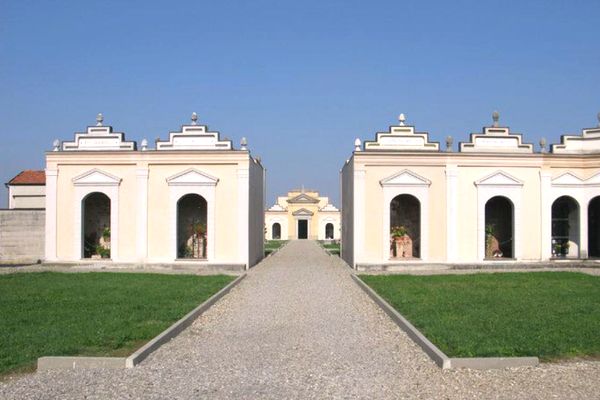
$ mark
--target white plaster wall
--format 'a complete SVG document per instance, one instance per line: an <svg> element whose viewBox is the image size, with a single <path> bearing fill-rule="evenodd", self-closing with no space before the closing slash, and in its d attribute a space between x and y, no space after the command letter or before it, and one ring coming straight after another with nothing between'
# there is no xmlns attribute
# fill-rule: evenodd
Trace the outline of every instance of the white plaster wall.
<svg viewBox="0 0 600 400"><path fill-rule="evenodd" d="M45 209L45 185L11 185L9 188L9 209Z"/></svg>
<svg viewBox="0 0 600 400"><path fill-rule="evenodd" d="M265 203L264 178L265 176L263 167L251 158L249 162L249 221L248 225L249 233L248 237L249 245L248 266L251 267L260 261L264 256L264 226L265 220L264 211Z"/></svg>
<svg viewBox="0 0 600 400"><path fill-rule="evenodd" d="M341 172L341 201L342 205L341 238L342 242L341 247L341 256L350 266L354 268L354 161L352 157L349 162L344 165Z"/></svg>

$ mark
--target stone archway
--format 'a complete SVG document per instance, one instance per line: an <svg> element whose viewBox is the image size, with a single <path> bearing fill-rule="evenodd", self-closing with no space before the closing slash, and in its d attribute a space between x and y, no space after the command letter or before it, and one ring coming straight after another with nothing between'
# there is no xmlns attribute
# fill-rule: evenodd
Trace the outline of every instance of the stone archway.
<svg viewBox="0 0 600 400"><path fill-rule="evenodd" d="M390 258L420 258L421 248L421 205L419 201L416 197L409 194L401 194L393 198L390 204L390 235L391 239L390 254ZM394 237L396 231L402 231L406 235Z"/></svg>
<svg viewBox="0 0 600 400"><path fill-rule="evenodd" d="M85 197L82 201L82 258L111 258L111 200L106 194L98 192L93 192Z"/></svg>
<svg viewBox="0 0 600 400"><path fill-rule="evenodd" d="M507 198L503 196L496 196L489 199L485 205L485 259L504 258L514 258L514 208L512 202Z"/></svg>
<svg viewBox="0 0 600 400"><path fill-rule="evenodd" d="M598 196L593 198L590 202L588 206L588 256L591 258L600 258L600 196Z"/></svg>
<svg viewBox="0 0 600 400"><path fill-rule="evenodd" d="M325 226L325 238L326 240L330 240L334 239L334 225L331 223L327 223Z"/></svg>
<svg viewBox="0 0 600 400"><path fill-rule="evenodd" d="M564 195L558 198L553 202L551 214L552 221L551 225L552 245L552 253L553 257L564 257L577 258L579 254L580 240L579 223L579 206L576 200L569 196Z"/></svg>
<svg viewBox="0 0 600 400"><path fill-rule="evenodd" d="M281 227L280 223L276 222L277 223L273 223L272 228L272 239L275 240L280 240L281 238Z"/></svg>
<svg viewBox="0 0 600 400"><path fill-rule="evenodd" d="M186 194L177 201L177 258L186 259L207 259L207 241L211 239L207 237L207 201L201 196L197 194Z"/></svg>

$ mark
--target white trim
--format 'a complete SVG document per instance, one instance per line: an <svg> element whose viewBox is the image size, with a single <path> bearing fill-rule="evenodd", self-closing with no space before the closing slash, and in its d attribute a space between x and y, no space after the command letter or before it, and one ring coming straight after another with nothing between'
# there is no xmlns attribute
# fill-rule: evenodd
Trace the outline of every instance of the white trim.
<svg viewBox="0 0 600 400"><path fill-rule="evenodd" d="M459 173L457 165L447 165L446 170L446 258L447 262L453 262L457 261L458 240L458 178Z"/></svg>
<svg viewBox="0 0 600 400"><path fill-rule="evenodd" d="M238 244L239 260L246 265L247 270L249 267L249 191L249 169L237 169L238 199Z"/></svg>
<svg viewBox="0 0 600 400"><path fill-rule="evenodd" d="M219 179L201 171L194 168L190 168L186 170L166 178L166 181L169 186L183 186L187 187L196 186L213 186L218 183Z"/></svg>
<svg viewBox="0 0 600 400"><path fill-rule="evenodd" d="M102 183L98 186L93 186L89 184L77 185L74 179L75 191L75 201L74 230L75 242L74 240L75 250L73 260L77 261L83 259L83 219L82 221L83 211L82 207L84 198L89 195L96 192L105 194L110 199L110 215L111 247L110 249L112 261L120 261L119 250L119 185L107 185Z"/></svg>
<svg viewBox="0 0 600 400"><path fill-rule="evenodd" d="M477 186L477 196L478 200L477 215L477 234L478 252L477 256L479 261L485 260L485 207L487 202L492 198L498 196L507 198L512 202L513 210L513 259L518 260L522 259L521 248L521 224L522 194L523 182L502 171L497 171L473 183Z"/></svg>
<svg viewBox="0 0 600 400"><path fill-rule="evenodd" d="M136 170L137 194L137 203L136 246L137 259L141 262L145 262L147 258L148 242L148 184L149 170L146 168L141 168Z"/></svg>
<svg viewBox="0 0 600 400"><path fill-rule="evenodd" d="M267 229L266 236L267 240L289 240L289 232L287 214L284 216L270 215L266 216L265 223ZM275 223L279 223L281 227L281 234L280 239L274 239L273 236L272 225Z"/></svg>
<svg viewBox="0 0 600 400"><path fill-rule="evenodd" d="M58 170L46 169L46 194L45 237L45 261L57 261L57 238L58 234L57 229L57 188Z"/></svg>
<svg viewBox="0 0 600 400"><path fill-rule="evenodd" d="M549 260L552 256L551 237L551 232L552 226L551 220L552 216L551 209L553 202L550 201L551 193L551 172L540 171L540 215L541 221L540 225L541 235L541 250L540 259L543 261Z"/></svg>
<svg viewBox="0 0 600 400"><path fill-rule="evenodd" d="M365 221L366 207L365 203L366 199L365 183L366 175L366 170L355 169L354 172L354 225L353 229L354 239L353 254L354 267L363 261L364 249L365 225Z"/></svg>
<svg viewBox="0 0 600 400"><path fill-rule="evenodd" d="M72 181L75 186L86 186L98 188L98 187L113 186L117 186L121 184L122 179L111 174L96 168L93 169L88 171L73 178Z"/></svg>
<svg viewBox="0 0 600 400"><path fill-rule="evenodd" d="M170 256L171 260L177 260L177 202L184 196L188 194L196 194L201 196L206 200L207 204L207 261L211 262L215 260L215 243L216 239L215 230L215 209L216 187L218 179L192 168L167 178L167 182L169 187L169 226L169 234L171 243ZM195 174L211 178L210 182L198 182ZM187 176L190 180L178 179L191 172L195 173Z"/></svg>
<svg viewBox="0 0 600 400"><path fill-rule="evenodd" d="M383 211L382 252L382 260L390 260L389 252L390 242L390 208L391 202L397 195L408 194L414 196L420 202L420 239L421 243L420 254L421 261L428 261L429 257L429 189L431 181L409 170L404 170L380 181L383 191L383 202L382 207Z"/></svg>

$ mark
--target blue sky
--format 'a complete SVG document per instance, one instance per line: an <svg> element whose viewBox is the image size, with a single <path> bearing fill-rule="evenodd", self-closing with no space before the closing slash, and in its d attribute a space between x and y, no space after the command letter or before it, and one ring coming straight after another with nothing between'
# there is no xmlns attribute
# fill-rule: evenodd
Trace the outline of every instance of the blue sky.
<svg viewBox="0 0 600 400"><path fill-rule="evenodd" d="M550 142L558 142L560 135L597 125L596 113L600 110L600 1L465 1L443 2L411 1L194 1L164 2L136 1L66 2L0 0L0 136L3 148L0 158L0 182L6 182L22 169L44 168L44 154L55 138L70 140L74 133L94 123L96 113L103 112L105 122L134 140L162 138L188 121L192 110L198 113L201 122L237 143L245 135L253 154L261 157L268 171L267 203L290 188L303 186L318 189L339 205L339 170L352 151L354 138L370 139L393 124L401 111L418 130L430 132L432 140L442 141L451 134L457 143L491 122L491 111L499 109L502 123L523 134L526 141L537 143L542 135ZM2 186L0 207L6 207L6 192Z"/></svg>

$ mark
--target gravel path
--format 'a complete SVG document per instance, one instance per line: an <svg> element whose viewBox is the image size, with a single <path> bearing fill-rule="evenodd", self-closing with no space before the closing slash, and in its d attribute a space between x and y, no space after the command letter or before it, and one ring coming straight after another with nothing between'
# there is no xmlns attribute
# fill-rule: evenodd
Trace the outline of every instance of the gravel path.
<svg viewBox="0 0 600 400"><path fill-rule="evenodd" d="M492 371L441 371L374 304L349 277L351 271L336 257L329 256L312 241L294 241L250 271L247 278L178 337L160 349L138 367L128 370L101 370L40 372L0 383L0 398L65 399L85 399L266 398L369 398L477 399L482 398L527 399L583 399L600 398L600 362L576 362Z"/></svg>

